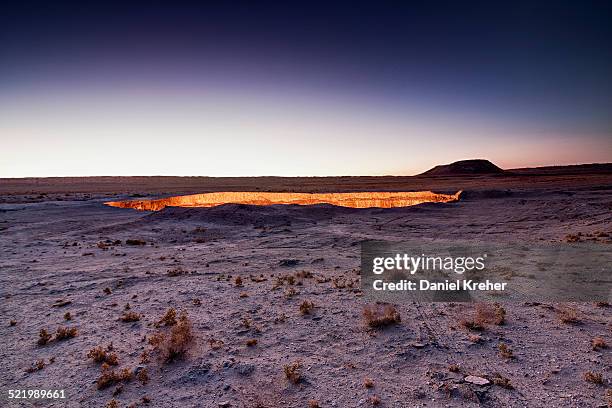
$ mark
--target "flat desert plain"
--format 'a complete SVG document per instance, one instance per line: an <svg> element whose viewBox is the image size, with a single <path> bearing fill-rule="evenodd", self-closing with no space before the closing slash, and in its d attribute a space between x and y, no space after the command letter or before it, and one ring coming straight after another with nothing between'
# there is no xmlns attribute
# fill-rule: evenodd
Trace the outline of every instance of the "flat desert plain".
<svg viewBox="0 0 612 408"><path fill-rule="evenodd" d="M496 175L449 175L406 177L250 178L161 177L124 177L0 179L0 276L1 314L0 381L3 405L20 406L287 407L472 407L610 407L612 309L605 302L564 304L531 302L482 305L470 303L406 303L396 305L390 324L372 328L362 313L366 305L360 286L360 242L371 239L392 241L457 239L500 243L587 242L609 248L612 241L612 165L519 169ZM329 206L257 206L230 204L207 208L167 208L154 212L105 206L104 202L225 191L296 192L423 191L450 194L463 190L460 201L389 209L360 209ZM10 389L65 390L66 400L7 401ZM610 275L602 277L602 284L609 284Z"/></svg>

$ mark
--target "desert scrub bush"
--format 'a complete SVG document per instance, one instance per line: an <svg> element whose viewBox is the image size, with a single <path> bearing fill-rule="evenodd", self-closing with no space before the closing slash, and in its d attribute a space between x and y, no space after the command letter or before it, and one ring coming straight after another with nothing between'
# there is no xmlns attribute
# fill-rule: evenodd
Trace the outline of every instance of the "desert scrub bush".
<svg viewBox="0 0 612 408"><path fill-rule="evenodd" d="M605 349L608 347L605 341L602 337L596 337L591 341L592 349L596 351L601 349Z"/></svg>
<svg viewBox="0 0 612 408"><path fill-rule="evenodd" d="M105 363L110 366L114 366L118 365L118 359L116 354L111 352L112 348L112 345L106 348L106 349L100 346L97 346L89 350L88 355L87 353L87 358L91 358L94 362L99 363Z"/></svg>
<svg viewBox="0 0 612 408"><path fill-rule="evenodd" d="M369 401L371 405L376 406L377 406L381 404L381 398L376 395L372 395L374 396L369 397L368 401Z"/></svg>
<svg viewBox="0 0 612 408"><path fill-rule="evenodd" d="M11 319L9 323L9 326L12 327L16 325L17 323L17 321L13 319Z"/></svg>
<svg viewBox="0 0 612 408"><path fill-rule="evenodd" d="M300 382L302 378L300 370L301 368L301 361L297 360L283 367L285 376L291 383L296 384Z"/></svg>
<svg viewBox="0 0 612 408"><path fill-rule="evenodd" d="M504 343L499 343L498 348L499 352L501 356L507 359L513 359L514 357L512 349Z"/></svg>
<svg viewBox="0 0 612 408"><path fill-rule="evenodd" d="M481 325L489 324L502 325L505 323L506 311L500 304L496 303L492 304L488 303L480 303L476 305L476 313L474 321Z"/></svg>
<svg viewBox="0 0 612 408"><path fill-rule="evenodd" d="M125 368L119 371L112 370L108 364L104 363L102 366L102 372L96 383L97 384L97 388L101 390L109 387L117 383L124 382L128 382L132 380L133 374L130 368Z"/></svg>
<svg viewBox="0 0 612 408"><path fill-rule="evenodd" d="M145 364L149 363L150 359L149 358L149 352L146 350L145 350L141 353L140 358L140 364Z"/></svg>
<svg viewBox="0 0 612 408"><path fill-rule="evenodd" d="M307 315L311 314L314 309L314 304L312 301L304 300L300 305L299 309L301 314L303 315Z"/></svg>
<svg viewBox="0 0 612 408"><path fill-rule="evenodd" d="M243 285L243 281L241 277L239 276L237 276L234 281L234 285L237 287L242 287Z"/></svg>
<svg viewBox="0 0 612 408"><path fill-rule="evenodd" d="M46 344L51 340L52 336L52 335L48 333L46 329L41 329L39 332L39 338L37 342L38 345L42 345L41 346Z"/></svg>
<svg viewBox="0 0 612 408"><path fill-rule="evenodd" d="M495 385L508 389L513 389L513 387L510 380L507 378L498 373L495 373L491 380Z"/></svg>
<svg viewBox="0 0 612 408"><path fill-rule="evenodd" d="M219 349L223 347L224 343L222 340L214 339L215 338L211 338L207 340L211 349L215 350Z"/></svg>
<svg viewBox="0 0 612 408"><path fill-rule="evenodd" d="M377 304L367 305L363 308L363 317L367 325L372 328L382 328L393 324L397 324L401 322L401 317L399 312L394 305L388 304Z"/></svg>
<svg viewBox="0 0 612 408"><path fill-rule="evenodd" d="M137 377L137 379L143 384L141 385L145 385L148 383L149 379L148 372L147 368L143 368L138 372Z"/></svg>
<svg viewBox="0 0 612 408"><path fill-rule="evenodd" d="M111 399L105 406L105 408L118 408L120 407L118 401L114 399Z"/></svg>
<svg viewBox="0 0 612 408"><path fill-rule="evenodd" d="M298 294L298 292L295 288L291 287L287 289L284 294L285 298L289 299L293 297Z"/></svg>
<svg viewBox="0 0 612 408"><path fill-rule="evenodd" d="M171 329L169 333L163 332L159 332L152 337L149 342L159 354L161 359L166 363L169 363L184 356L190 347L193 340L192 325L186 314L182 314L176 324Z"/></svg>
<svg viewBox="0 0 612 408"><path fill-rule="evenodd" d="M461 319L459 323L461 326L468 330L475 331L483 331L485 330L485 326L475 321L476 320Z"/></svg>
<svg viewBox="0 0 612 408"><path fill-rule="evenodd" d="M565 306L557 309L557 317L561 323L570 324L576 324L581 322L577 312L574 308Z"/></svg>
<svg viewBox="0 0 612 408"><path fill-rule="evenodd" d="M294 275L298 278L303 279L313 278L313 276L312 272L304 270L298 272Z"/></svg>
<svg viewBox="0 0 612 408"><path fill-rule="evenodd" d="M66 312L64 315L64 319L67 321L68 321L72 320L72 316L70 312Z"/></svg>
<svg viewBox="0 0 612 408"><path fill-rule="evenodd" d="M58 327L57 331L56 332L56 340L60 341L65 340L76 337L78 333L77 329L74 327Z"/></svg>
<svg viewBox="0 0 612 408"><path fill-rule="evenodd" d="M597 373L590 371L586 372L583 376L585 380L586 381L595 384L599 385L603 384L603 377L601 373Z"/></svg>
<svg viewBox="0 0 612 408"><path fill-rule="evenodd" d="M112 293L112 292L110 288L109 287L105 287L107 288L104 288L103 292L107 295L113 294Z"/></svg>
<svg viewBox="0 0 612 408"><path fill-rule="evenodd" d="M449 372L451 372L456 373L460 371L460 366L457 364L450 364L448 367Z"/></svg>
<svg viewBox="0 0 612 408"><path fill-rule="evenodd" d="M257 345L258 341L257 339L249 339L246 341L246 345L249 347L253 347L253 346Z"/></svg>
<svg viewBox="0 0 612 408"><path fill-rule="evenodd" d="M46 365L44 359L39 359L33 364L24 371L27 373L32 373L36 371L42 370Z"/></svg>
<svg viewBox="0 0 612 408"><path fill-rule="evenodd" d="M308 404L308 408L321 408L321 407L318 401L316 400L309 400Z"/></svg>
<svg viewBox="0 0 612 408"><path fill-rule="evenodd" d="M165 326L172 326L176 324L177 323L176 316L176 310L173 308L169 308L163 317L156 323L156 327Z"/></svg>
<svg viewBox="0 0 612 408"><path fill-rule="evenodd" d="M257 276L249 275L249 279L250 278L252 282L259 283L263 282L267 280L262 273L260 276Z"/></svg>
<svg viewBox="0 0 612 408"><path fill-rule="evenodd" d="M141 317L140 314L130 311L125 311L119 320L122 322L135 322L139 321Z"/></svg>
<svg viewBox="0 0 612 408"><path fill-rule="evenodd" d="M374 382L371 378L365 377L367 378L364 378L363 384L365 388L373 388L374 386Z"/></svg>

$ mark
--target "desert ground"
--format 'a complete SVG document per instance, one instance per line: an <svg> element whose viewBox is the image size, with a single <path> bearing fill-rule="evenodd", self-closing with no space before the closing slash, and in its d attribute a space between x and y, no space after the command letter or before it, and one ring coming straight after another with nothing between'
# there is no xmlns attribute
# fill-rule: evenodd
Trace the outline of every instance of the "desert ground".
<svg viewBox="0 0 612 408"><path fill-rule="evenodd" d="M0 378L3 406L103 407L107 406L198 407L601 407L612 406L612 353L612 310L606 302L573 304L505 303L496 306L467 303L408 303L395 306L402 320L380 327L371 327L362 314L366 304L360 286L360 243L364 240L451 239L497 242L587 242L609 247L612 242L612 165L518 169L495 175L446 175L413 177L245 178L169 177L127 177L0 179L0 274L1 316ZM464 190L460 201L387 209L358 209L329 206L255 206L232 204L206 208L168 208L153 212L105 206L104 201L155 198L220 191L330 192L425 190L449 194ZM65 389L66 400L6 400L10 389ZM503 319L483 319L492 306L496 316ZM42 328L52 336L46 341L40 337ZM478 327L464 324L468 321L480 322Z"/></svg>

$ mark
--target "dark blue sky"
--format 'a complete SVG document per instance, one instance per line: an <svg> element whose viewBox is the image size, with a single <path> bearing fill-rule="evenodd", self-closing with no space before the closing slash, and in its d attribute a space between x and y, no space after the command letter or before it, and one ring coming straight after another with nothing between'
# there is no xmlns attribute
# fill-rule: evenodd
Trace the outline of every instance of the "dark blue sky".
<svg viewBox="0 0 612 408"><path fill-rule="evenodd" d="M274 144L278 137L309 138L308 133L283 136L273 112L305 124L309 118L318 123L322 111L338 111L329 126L350 140L350 115L372 119L367 123L374 131L391 123L393 129L381 129L381 135L361 135L360 143L417 144L420 129L438 142L427 147L470 145L459 156L477 155L479 143L507 144L513 140L527 149L542 149L540 162L533 155L521 162L518 151L511 157L490 157L508 165L534 165L610 159L612 96L612 3L603 1L473 2L221 2L201 4L179 2L104 2L13 2L0 12L0 88L4 96L0 103L12 105L1 138L23 133L25 140L51 142L83 131L83 123L72 126L67 118L50 123L46 118L62 116L75 105L112 119L114 99L127 105L152 98L168 100L167 105L146 106L147 114L125 123L125 133L152 126L146 117L180 107L194 112L185 143L215 138L214 130L197 125L197 114L206 106L201 97L227 98L228 108L211 119L232 121L231 105L238 111L270 106L270 119L256 121L254 133L233 128L237 143L246 140ZM312 168L260 167L254 162L239 173L311 174L360 172L360 167L330 168L324 157ZM374 162L363 166L365 172L411 172L417 169L398 162L384 168ZM556 152L555 137L570 151L573 143L591 147L573 158L567 151ZM427 128L439 118L447 129L459 128L458 134L439 135L444 130ZM78 165L54 172L70 174L87 171ZM27 149L26 142L12 145L17 155ZM21 123L33 121L41 125L34 130ZM324 143L325 137L313 135L313 142ZM38 172L25 167L14 174ZM488 148L482 153L495 156L497 150ZM359 153L345 160L364 160ZM122 131L120 126L109 131L111 136ZM335 147L321 144L321 150Z"/></svg>

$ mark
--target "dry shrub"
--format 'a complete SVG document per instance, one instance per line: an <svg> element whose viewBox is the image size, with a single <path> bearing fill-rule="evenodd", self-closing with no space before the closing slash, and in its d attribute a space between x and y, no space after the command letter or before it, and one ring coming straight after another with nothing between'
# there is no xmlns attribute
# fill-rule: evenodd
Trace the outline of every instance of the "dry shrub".
<svg viewBox="0 0 612 408"><path fill-rule="evenodd" d="M508 389L513 389L513 387L509 379L505 377L498 373L495 373L495 374L491 380L495 385Z"/></svg>
<svg viewBox="0 0 612 408"><path fill-rule="evenodd" d="M295 274L296 277L302 279L313 278L313 276L312 272L303 270L304 271L300 271Z"/></svg>
<svg viewBox="0 0 612 408"><path fill-rule="evenodd" d="M77 329L74 327L69 328L67 327L59 327L56 332L56 340L60 341L69 339L77 336Z"/></svg>
<svg viewBox="0 0 612 408"><path fill-rule="evenodd" d="M72 320L72 316L70 312L66 312L64 315L64 319L67 321L68 321Z"/></svg>
<svg viewBox="0 0 612 408"><path fill-rule="evenodd" d="M596 337L591 341L592 349L596 351L600 349L605 349L608 347L605 341L602 337Z"/></svg>
<svg viewBox="0 0 612 408"><path fill-rule="evenodd" d="M128 239L124 242L128 245L141 246L146 245L146 243L144 240L136 239Z"/></svg>
<svg viewBox="0 0 612 408"><path fill-rule="evenodd" d="M510 359L514 358L513 352L511 348L504 343L500 343L498 346L498 349L501 356L505 358Z"/></svg>
<svg viewBox="0 0 612 408"><path fill-rule="evenodd" d="M130 311L126 311L120 318L119 320L123 322L135 322L139 321L141 317L140 314Z"/></svg>
<svg viewBox="0 0 612 408"><path fill-rule="evenodd" d="M243 317L241 321L241 326L242 326L247 329L251 328L252 324L253 324L251 319L247 317Z"/></svg>
<svg viewBox="0 0 612 408"><path fill-rule="evenodd" d="M285 284L290 285L294 285L296 284L296 280L294 276L292 275L287 275L276 278L276 279L272 287L273 291L274 290Z"/></svg>
<svg viewBox="0 0 612 408"><path fill-rule="evenodd" d="M118 365L118 359L116 354L111 352L112 348L112 345L110 345L105 349L100 346L94 347L88 352L87 357L93 359L97 363L105 363L110 366L114 366Z"/></svg>
<svg viewBox="0 0 612 408"><path fill-rule="evenodd" d="M184 356L193 342L192 325L186 314L183 314L172 328L169 333L159 332L152 337L149 342L159 354L161 359L165 362L169 363Z"/></svg>
<svg viewBox="0 0 612 408"><path fill-rule="evenodd" d="M251 347L255 346L258 342L258 340L256 339L250 339L246 341L246 345L249 347Z"/></svg>
<svg viewBox="0 0 612 408"><path fill-rule="evenodd" d="M105 407L108 408L119 408L119 403L114 398L107 403Z"/></svg>
<svg viewBox="0 0 612 408"><path fill-rule="evenodd" d="M37 344L42 346L48 343L52 337L52 335L48 333L46 329L41 329L39 333L39 338Z"/></svg>
<svg viewBox="0 0 612 408"><path fill-rule="evenodd" d="M308 408L321 408L321 407L318 401L313 399L314 400L309 400L308 404Z"/></svg>
<svg viewBox="0 0 612 408"><path fill-rule="evenodd" d="M603 377L601 373L597 373L590 371L585 373L584 372L584 377L585 381L595 384L599 385L603 384Z"/></svg>
<svg viewBox="0 0 612 408"><path fill-rule="evenodd" d="M167 275L170 277L175 277L185 275L187 275L189 272L183 269L182 267L178 266L178 267L167 270Z"/></svg>
<svg viewBox="0 0 612 408"><path fill-rule="evenodd" d="M235 279L234 283L236 287L242 287L243 285L243 281L241 277L239 276L238 275Z"/></svg>
<svg viewBox="0 0 612 408"><path fill-rule="evenodd" d="M460 325L466 329L468 330L477 331L484 331L485 327L481 324L477 322L474 320L461 319L460 321Z"/></svg>
<svg viewBox="0 0 612 408"><path fill-rule="evenodd" d="M369 397L368 401L369 401L371 405L376 406L377 406L381 404L381 398L376 395L372 395L374 396Z"/></svg>
<svg viewBox="0 0 612 408"><path fill-rule="evenodd" d="M365 388L373 388L374 386L374 381L370 378L366 377L363 382Z"/></svg>
<svg viewBox="0 0 612 408"><path fill-rule="evenodd" d="M143 368L138 372L137 379L144 385L146 385L148 383L149 379L148 372L147 368Z"/></svg>
<svg viewBox="0 0 612 408"><path fill-rule="evenodd" d="M374 304L372 305L366 305L363 310L363 316L367 325L372 328L379 328L394 324L400 323L401 319L400 315L395 306L388 304Z"/></svg>
<svg viewBox="0 0 612 408"><path fill-rule="evenodd" d="M285 376L288 380L294 384L298 384L302 378L300 370L301 366L301 361L297 360L288 365L284 365L284 372Z"/></svg>
<svg viewBox="0 0 612 408"><path fill-rule="evenodd" d="M110 295L112 292L110 288L109 287L105 287L107 288L104 288L103 292L107 295Z"/></svg>
<svg viewBox="0 0 612 408"><path fill-rule="evenodd" d="M304 300L300 305L299 309L301 314L303 315L307 315L311 314L314 308L314 303L310 301L306 300Z"/></svg>
<svg viewBox="0 0 612 408"><path fill-rule="evenodd" d="M176 316L176 310L173 308L169 308L165 314L156 324L157 327L164 326L173 326L177 323Z"/></svg>
<svg viewBox="0 0 612 408"><path fill-rule="evenodd" d="M287 289L284 294L287 299L291 298L298 294L298 292L295 288L291 287Z"/></svg>
<svg viewBox="0 0 612 408"><path fill-rule="evenodd" d="M202 302L201 303L201 299L195 298L197 299L193 299L193 305L196 306L201 306Z"/></svg>
<svg viewBox="0 0 612 408"><path fill-rule="evenodd" d="M567 324L575 324L580 323L580 319L576 310L572 308L568 307L561 307L557 309L557 316L560 322Z"/></svg>
<svg viewBox="0 0 612 408"><path fill-rule="evenodd" d="M476 315L474 321L480 325L489 324L502 325L505 323L506 311L502 306L497 303L492 304L486 303L480 303L476 305Z"/></svg>
<svg viewBox="0 0 612 408"><path fill-rule="evenodd" d="M46 365L44 360L42 359L38 359L33 365L29 367L25 370L28 373L32 373L36 371L42 370Z"/></svg>
<svg viewBox="0 0 612 408"><path fill-rule="evenodd" d="M256 283L260 283L267 280L263 275L264 274L260 274L260 277L251 275L249 276L251 280L252 281Z"/></svg>
<svg viewBox="0 0 612 408"><path fill-rule="evenodd" d="M479 344L482 343L483 339L482 336L481 336L477 334L468 334L468 340L473 343L475 344Z"/></svg>
<svg viewBox="0 0 612 408"><path fill-rule="evenodd" d="M211 337L208 341L209 345L210 345L211 349L216 350L221 348L222 346L223 348L224 343L223 341L212 338Z"/></svg>
<svg viewBox="0 0 612 408"><path fill-rule="evenodd" d="M457 364L450 364L448 367L449 372L451 372L455 373L460 371L460 366Z"/></svg>
<svg viewBox="0 0 612 408"><path fill-rule="evenodd" d="M100 376L97 381L97 388L101 390L109 387L117 383L124 382L128 382L132 379L133 375L131 369L125 368L119 371L112 370L108 364L104 363L102 366L102 372Z"/></svg>
<svg viewBox="0 0 612 408"><path fill-rule="evenodd" d="M11 321L10 319L9 326L11 326L11 327L16 325L17 323L17 321L13 319Z"/></svg>
<svg viewBox="0 0 612 408"><path fill-rule="evenodd" d="M140 358L140 362L141 364L145 364L149 363L150 359L149 358L149 352L146 350L144 350L141 354Z"/></svg>
<svg viewBox="0 0 612 408"><path fill-rule="evenodd" d="M245 298L249 297L249 296L247 292L241 292L239 296L241 298Z"/></svg>

